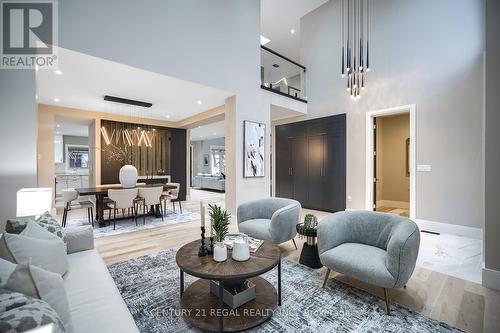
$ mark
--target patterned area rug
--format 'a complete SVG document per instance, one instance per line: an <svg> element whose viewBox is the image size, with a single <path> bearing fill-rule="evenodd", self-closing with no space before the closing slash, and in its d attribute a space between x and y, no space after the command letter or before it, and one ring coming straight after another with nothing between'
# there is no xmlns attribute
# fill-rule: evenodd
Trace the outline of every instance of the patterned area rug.
<svg viewBox="0 0 500 333"><path fill-rule="evenodd" d="M392 313L389 317L385 312L385 304L383 300L346 284L330 279L327 288L321 288L322 278L319 272L285 259L282 263L282 285L283 305L277 309L272 318L260 326L251 330L253 332L377 332L463 332L458 329L419 314L396 304L392 304ZM198 330L188 326L182 318L179 308L179 271L175 261L175 249L114 264L108 268L138 327L141 332L198 332ZM277 272L276 269L262 275L276 286ZM194 281L193 277L185 275L186 285Z"/></svg>
<svg viewBox="0 0 500 333"><path fill-rule="evenodd" d="M137 227L133 218L129 219L117 220L116 225L116 230L113 230L113 222L107 220L105 221L110 224L105 227L98 227L97 222L94 229L94 238L98 238L106 236L116 235L126 233L142 230L155 228L163 226L200 220L200 214L185 210L183 210L183 213L177 212L169 212L164 218L164 222L161 218L157 218L153 216L147 216L145 224L143 226L143 219L140 215L137 219ZM72 219L68 216L67 227L71 226L88 225L88 218ZM106 219L108 215L106 214Z"/></svg>

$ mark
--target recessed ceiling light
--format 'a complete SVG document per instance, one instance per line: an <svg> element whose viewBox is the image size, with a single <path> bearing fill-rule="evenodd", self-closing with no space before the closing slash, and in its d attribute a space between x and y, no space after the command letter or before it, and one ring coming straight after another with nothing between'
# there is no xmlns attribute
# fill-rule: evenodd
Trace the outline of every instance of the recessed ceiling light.
<svg viewBox="0 0 500 333"><path fill-rule="evenodd" d="M261 35L260 36L260 41L261 45L264 45L270 42L270 39L267 38Z"/></svg>
<svg viewBox="0 0 500 333"><path fill-rule="evenodd" d="M201 128L201 126L198 126L198 128Z"/></svg>
<svg viewBox="0 0 500 333"><path fill-rule="evenodd" d="M60 70L55 70L54 72L56 73L54 74L61 75L64 73Z"/></svg>
<svg viewBox="0 0 500 333"><path fill-rule="evenodd" d="M197 103L198 105L202 105L202 101L200 100L198 100Z"/></svg>
<svg viewBox="0 0 500 333"><path fill-rule="evenodd" d="M168 119L169 117L170 119L170 115L169 115L164 116Z"/></svg>
<svg viewBox="0 0 500 333"><path fill-rule="evenodd" d="M58 131L55 133L58 135L60 135L60 132Z"/></svg>
<svg viewBox="0 0 500 333"><path fill-rule="evenodd" d="M61 126L58 124L55 126L58 128Z"/></svg>
<svg viewBox="0 0 500 333"><path fill-rule="evenodd" d="M54 98L54 102L58 102L61 100L58 98Z"/></svg>
<svg viewBox="0 0 500 333"><path fill-rule="evenodd" d="M201 135L200 138L203 138L203 135Z"/></svg>
<svg viewBox="0 0 500 333"><path fill-rule="evenodd" d="M290 31L291 34L294 34L295 33L295 29L292 28Z"/></svg>
<svg viewBox="0 0 500 333"><path fill-rule="evenodd" d="M213 135L217 135L216 131L215 133L214 131Z"/></svg>
<svg viewBox="0 0 500 333"><path fill-rule="evenodd" d="M38 95L35 96L36 100L38 100Z"/></svg>

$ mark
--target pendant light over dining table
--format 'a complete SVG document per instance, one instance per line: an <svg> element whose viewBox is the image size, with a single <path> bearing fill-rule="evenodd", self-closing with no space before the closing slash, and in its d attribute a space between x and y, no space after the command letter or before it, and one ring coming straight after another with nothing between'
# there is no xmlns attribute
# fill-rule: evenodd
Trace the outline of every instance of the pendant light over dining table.
<svg viewBox="0 0 500 333"><path fill-rule="evenodd" d="M342 42L341 51L341 74L343 78L347 77L347 89L352 98L358 98L365 85L365 74L370 71L370 54L369 50L370 26L369 0L341 0L341 38Z"/></svg>

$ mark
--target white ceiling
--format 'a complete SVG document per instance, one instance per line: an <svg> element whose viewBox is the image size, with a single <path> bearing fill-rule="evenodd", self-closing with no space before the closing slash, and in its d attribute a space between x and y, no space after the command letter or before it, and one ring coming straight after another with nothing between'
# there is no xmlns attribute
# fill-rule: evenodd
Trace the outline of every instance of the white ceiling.
<svg viewBox="0 0 500 333"><path fill-rule="evenodd" d="M328 1L329 0L261 0L261 34L271 40L266 46L275 51L295 61L300 63L300 18ZM294 34L289 33L291 29L295 30Z"/></svg>
<svg viewBox="0 0 500 333"><path fill-rule="evenodd" d="M224 137L225 135L224 121L221 121L208 124L193 128L190 131L190 135L191 141L208 140L216 138Z"/></svg>
<svg viewBox="0 0 500 333"><path fill-rule="evenodd" d="M136 117L157 119L173 121L179 121L204 111L224 104L226 98L232 95L232 93L190 82L166 76L68 50L59 48L58 53L60 75L51 70L39 70L36 74L38 103L48 104L87 110L111 113ZM151 108L136 107L119 103L108 102L103 100L104 95L110 95L153 103ZM55 97L61 100L55 103Z"/></svg>

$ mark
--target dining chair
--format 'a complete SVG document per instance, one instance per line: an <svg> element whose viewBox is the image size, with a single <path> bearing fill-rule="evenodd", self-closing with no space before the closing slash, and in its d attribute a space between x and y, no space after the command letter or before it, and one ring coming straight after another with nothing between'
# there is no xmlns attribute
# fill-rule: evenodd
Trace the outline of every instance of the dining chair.
<svg viewBox="0 0 500 333"><path fill-rule="evenodd" d="M108 197L112 202L107 205L113 210L113 230L117 229L116 228L116 211L119 209L125 210L126 209L132 209L132 213L137 227L137 214L136 203L135 199L137 198L138 192L138 188L131 188L129 189L108 189Z"/></svg>
<svg viewBox="0 0 500 333"><path fill-rule="evenodd" d="M62 190L62 194L64 203L64 208L62 222L62 226L66 227L67 216L69 211L79 209L87 209L88 219L89 223L94 227L93 211L94 205L91 201L87 200L78 200L79 196L78 192L73 188L67 188Z"/></svg>
<svg viewBox="0 0 500 333"><path fill-rule="evenodd" d="M179 197L180 185L180 183L167 183L166 185L174 186L176 187L167 191L163 192L162 196L162 200L164 205L164 213L166 210L166 205L167 201L168 201L172 202L174 213L175 211L175 202L178 202L180 211L182 215L182 210L181 201Z"/></svg>
<svg viewBox="0 0 500 333"><path fill-rule="evenodd" d="M153 187L146 187L138 189L138 194L139 202L143 209L143 224L145 224L146 208L152 205L159 206L160 211L163 222L164 221L162 203L161 204L162 198L163 186L157 186Z"/></svg>

